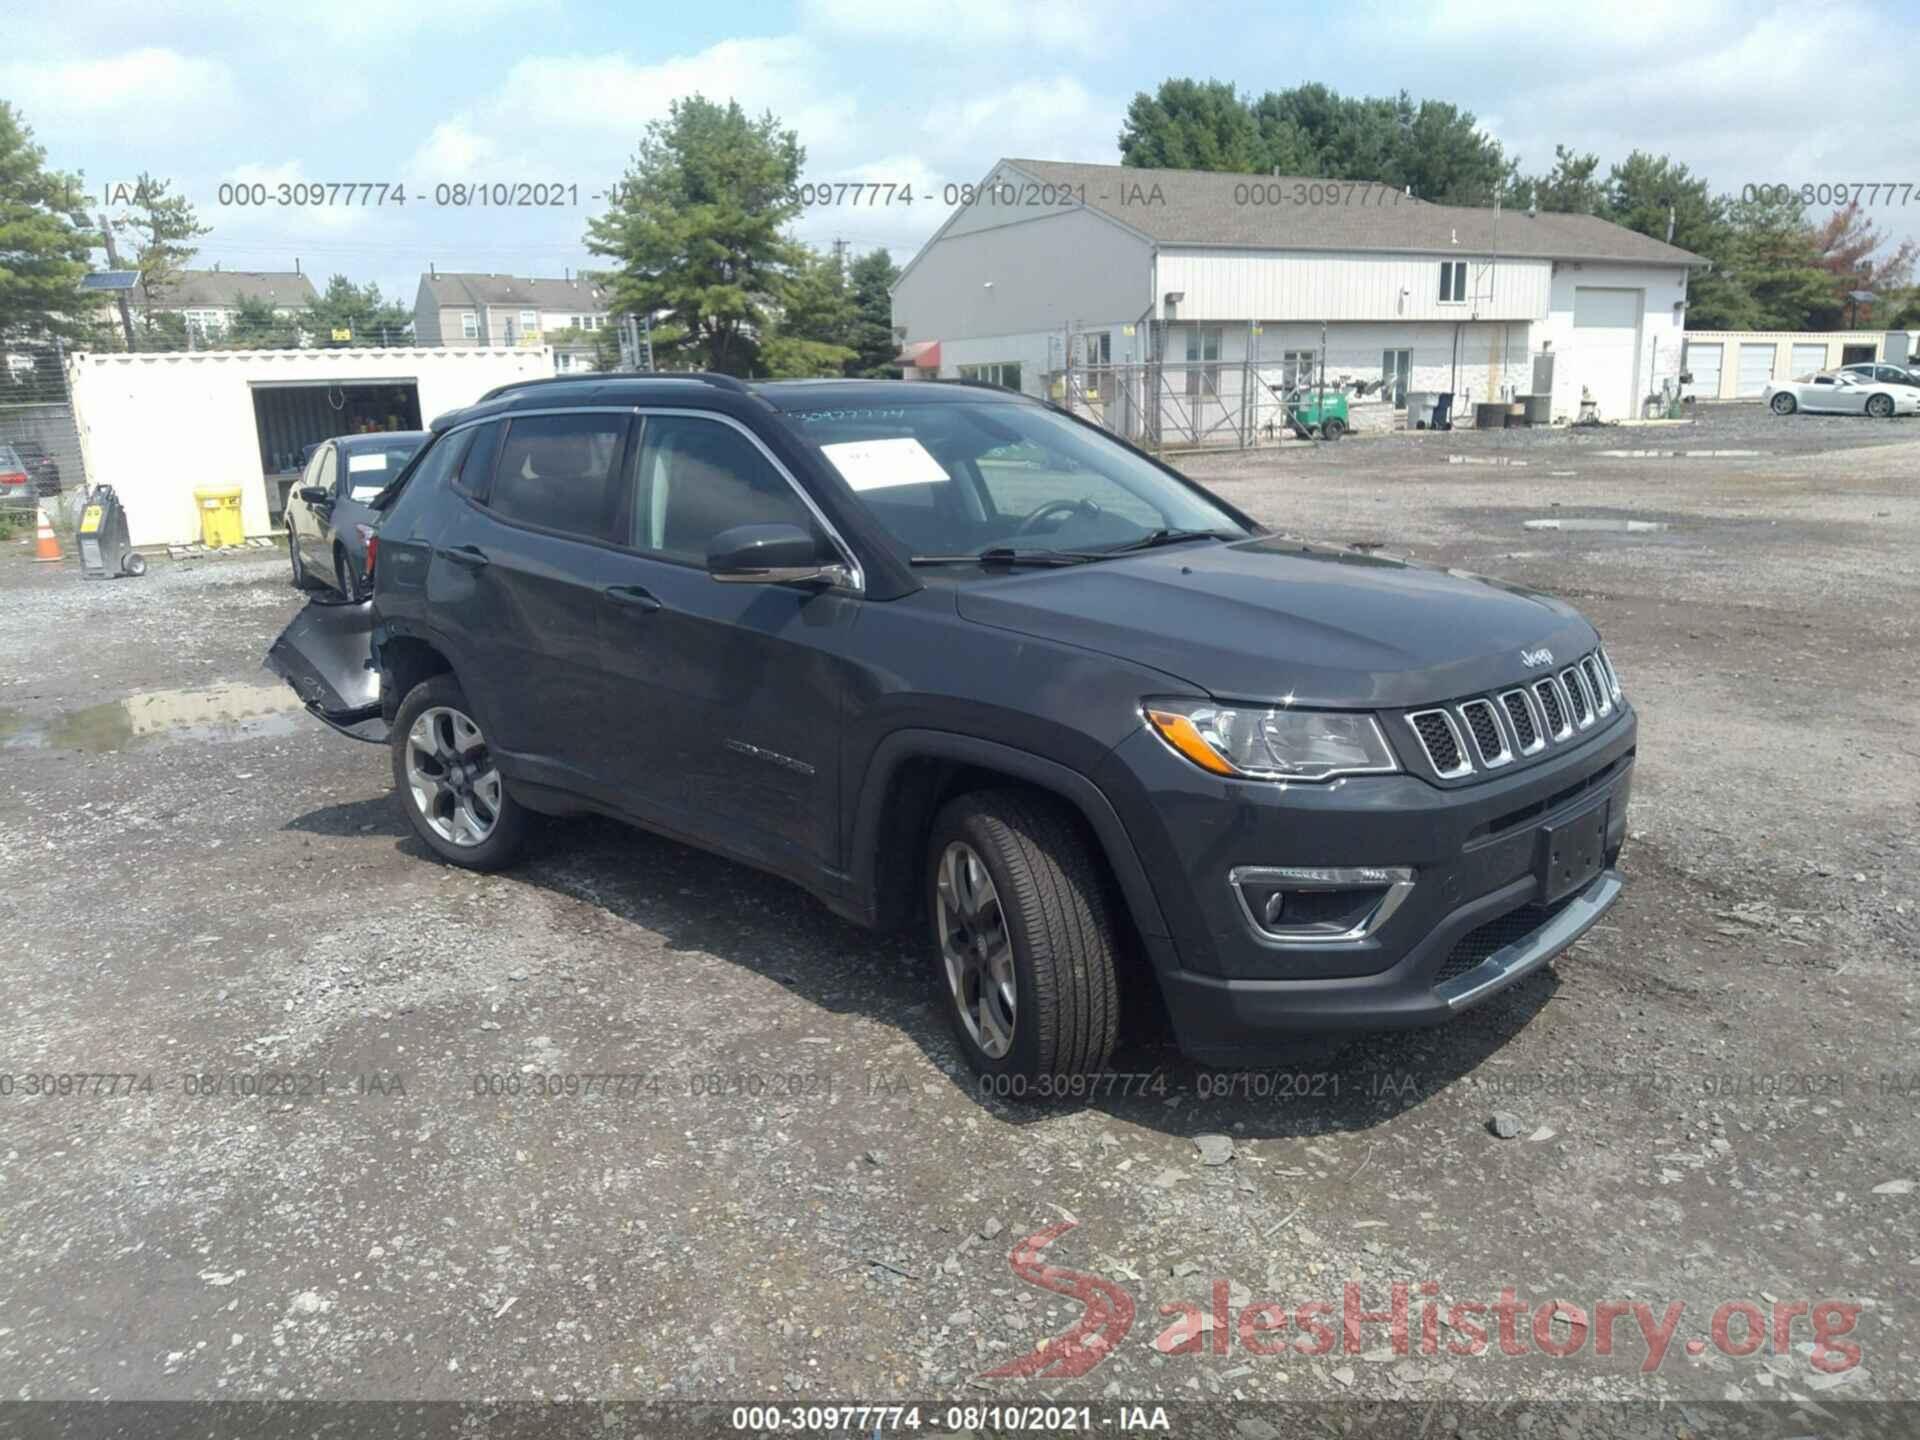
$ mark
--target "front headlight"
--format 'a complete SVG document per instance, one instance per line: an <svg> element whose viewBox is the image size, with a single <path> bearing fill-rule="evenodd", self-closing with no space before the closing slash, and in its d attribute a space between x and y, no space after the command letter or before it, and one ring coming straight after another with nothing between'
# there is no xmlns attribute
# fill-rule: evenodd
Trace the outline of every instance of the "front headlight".
<svg viewBox="0 0 1920 1440"><path fill-rule="evenodd" d="M1150 700L1142 707L1157 734L1176 751L1210 773L1238 778L1303 781L1322 781L1345 775L1388 773L1400 769L1375 718L1367 714L1321 711L1265 709L1224 705L1214 701Z"/></svg>

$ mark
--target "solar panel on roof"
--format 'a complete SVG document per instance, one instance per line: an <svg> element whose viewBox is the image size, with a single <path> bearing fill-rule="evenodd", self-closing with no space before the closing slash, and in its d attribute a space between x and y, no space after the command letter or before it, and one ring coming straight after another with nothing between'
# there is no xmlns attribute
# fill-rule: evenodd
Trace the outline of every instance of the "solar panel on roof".
<svg viewBox="0 0 1920 1440"><path fill-rule="evenodd" d="M89 273L81 278L80 288L84 290L113 292L132 290L138 282L140 272L136 270L109 270Z"/></svg>

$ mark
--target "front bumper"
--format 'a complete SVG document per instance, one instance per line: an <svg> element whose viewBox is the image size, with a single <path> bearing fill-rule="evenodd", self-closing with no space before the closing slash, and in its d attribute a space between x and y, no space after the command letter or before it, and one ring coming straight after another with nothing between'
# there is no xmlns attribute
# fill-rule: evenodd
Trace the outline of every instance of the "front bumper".
<svg viewBox="0 0 1920 1440"><path fill-rule="evenodd" d="M1625 837L1637 733L1635 716L1628 710L1567 753L1497 779L1444 790L1411 776L1363 777L1322 787L1220 781L1196 770L1147 733L1118 746L1100 778L1136 843L1171 933L1147 939L1177 1040L1185 1053L1210 1064L1255 1064L1278 1057L1290 1036L1333 1031L1436 1024L1511 985L1579 940L1618 898L1623 884L1615 865ZM1266 941L1226 878L1237 866L1410 867L1415 883L1390 916L1365 938L1318 945ZM1582 822L1602 838L1603 868L1548 904L1548 845Z"/></svg>

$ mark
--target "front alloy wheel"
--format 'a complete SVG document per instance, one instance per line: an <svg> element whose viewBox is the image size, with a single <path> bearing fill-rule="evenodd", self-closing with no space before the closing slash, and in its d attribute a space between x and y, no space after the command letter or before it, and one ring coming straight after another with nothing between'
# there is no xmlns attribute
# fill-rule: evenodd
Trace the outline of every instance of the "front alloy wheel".
<svg viewBox="0 0 1920 1440"><path fill-rule="evenodd" d="M443 705L422 710L407 732L405 760L409 796L426 826L449 844L468 848L484 844L492 835L502 808L502 782L479 727L462 711Z"/></svg>
<svg viewBox="0 0 1920 1440"><path fill-rule="evenodd" d="M1001 1059L1011 1050L1017 1021L1018 1004L1011 937L997 891L978 852L962 840L948 844L941 858L937 883L937 918L939 941L950 998L970 1039L991 1059Z"/></svg>

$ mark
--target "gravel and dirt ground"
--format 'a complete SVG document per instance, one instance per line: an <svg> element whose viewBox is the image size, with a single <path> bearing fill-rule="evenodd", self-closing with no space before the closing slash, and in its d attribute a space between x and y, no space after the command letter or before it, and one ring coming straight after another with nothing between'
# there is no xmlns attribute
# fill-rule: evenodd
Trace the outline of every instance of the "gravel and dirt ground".
<svg viewBox="0 0 1920 1440"><path fill-rule="evenodd" d="M1920 1053L1915 1053L1920 767L1911 693L1920 662L1920 424L1774 418L1733 406L1686 426L1388 437L1194 459L1191 471L1276 528L1543 585L1581 605L1603 630L1643 724L1624 902L1559 964L1442 1030L1367 1038L1295 1075L1220 1075L1151 1048L1117 1056L1114 1083L1078 1104L1043 1106L980 1093L947 1040L918 943L854 930L786 884L609 822L550 823L521 869L483 878L433 862L392 805L387 754L313 725L258 664L297 605L282 553L155 565L143 580L91 584L10 544L0 559L0 1051L0 1388L9 1399L606 1397L780 1401L943 1395L986 1400L1473 1398L1854 1400L1920 1397ZM1038 1259L1096 1277L1133 1304L1132 1326L1086 1374L980 1379L1082 1319L1070 1282L1026 1283L1017 1242L1059 1228ZM1342 1333L1342 1304L1387 1313L1396 1281L1409 1286L1406 1346L1382 1317ZM1607 456L1606 449L1759 453Z"/></svg>

